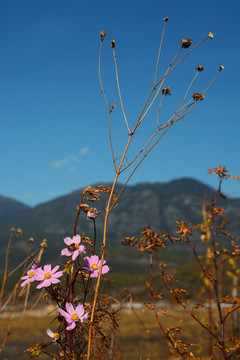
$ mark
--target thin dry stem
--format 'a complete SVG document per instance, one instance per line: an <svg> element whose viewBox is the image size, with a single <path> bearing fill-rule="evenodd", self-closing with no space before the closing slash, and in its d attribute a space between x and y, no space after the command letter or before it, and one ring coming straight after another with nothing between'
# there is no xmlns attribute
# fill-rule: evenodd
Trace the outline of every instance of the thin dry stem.
<svg viewBox="0 0 240 360"><path fill-rule="evenodd" d="M161 51L164 35L166 23L166 21L164 21L164 22L161 38L159 48L157 60L156 65L155 74L154 79L153 86L155 86L157 75L158 68L159 62Z"/></svg>
<svg viewBox="0 0 240 360"><path fill-rule="evenodd" d="M115 67L116 77L116 79L118 91L121 107L125 122L126 125L128 130L128 133L130 133L130 129L128 123L125 113L123 103L120 89L119 80L118 74L117 61L115 53L115 48L111 49L113 50L113 55Z"/></svg>
<svg viewBox="0 0 240 360"><path fill-rule="evenodd" d="M101 90L104 96L105 102L108 110L108 114L109 122L108 120L109 126L109 136L111 152L114 166L115 172L117 171L117 170L114 153L113 148L112 140L111 135L111 125L110 127L111 121L110 122L111 114L111 109L108 103L105 92L103 86L101 76L101 57L102 47L103 41L101 41L99 55L99 80L101 88Z"/></svg>

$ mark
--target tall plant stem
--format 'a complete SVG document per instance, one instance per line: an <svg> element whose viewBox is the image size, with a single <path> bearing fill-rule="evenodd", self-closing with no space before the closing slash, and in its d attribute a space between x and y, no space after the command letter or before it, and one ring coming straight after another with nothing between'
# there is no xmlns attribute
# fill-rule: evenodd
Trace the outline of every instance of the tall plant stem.
<svg viewBox="0 0 240 360"><path fill-rule="evenodd" d="M128 140L128 141L126 146L116 174L115 177L108 200L106 208L106 210L104 222L104 228L102 246L102 253L100 266L99 270L99 274L97 280L94 297L91 315L90 322L88 337L88 345L87 360L90 360L91 353L92 335L94 316L96 308L97 301L99 290L101 278L103 264L106 251L107 229L108 217L111 210L111 204L115 188L120 172L122 165L132 138L133 134L130 134Z"/></svg>
<svg viewBox="0 0 240 360"><path fill-rule="evenodd" d="M119 82L118 71L117 65L117 61L115 53L115 49L113 47L113 55L115 67L116 77L116 79L118 91L121 107L125 122L128 132L129 134L130 130L126 116L123 104L120 88Z"/></svg>
<svg viewBox="0 0 240 360"><path fill-rule="evenodd" d="M114 153L113 148L111 133L111 111L112 111L108 103L106 95L103 87L101 75L101 55L103 40L101 42L99 54L99 65L98 69L99 73L99 78L101 90L103 94L107 108L108 112L108 116L109 132L109 136L111 152L114 166L115 172L117 171L117 170Z"/></svg>

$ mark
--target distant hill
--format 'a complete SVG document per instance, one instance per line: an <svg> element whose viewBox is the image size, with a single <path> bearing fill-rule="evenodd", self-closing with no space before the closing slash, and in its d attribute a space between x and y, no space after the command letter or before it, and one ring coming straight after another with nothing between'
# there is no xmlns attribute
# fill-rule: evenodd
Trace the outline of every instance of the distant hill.
<svg viewBox="0 0 240 360"><path fill-rule="evenodd" d="M109 263L115 286L126 286L122 284L127 278L130 285L134 285L137 277L145 276L148 266L147 256L142 256L138 251L128 247L123 247L121 243L125 236L139 235L140 231L146 226L150 225L154 230L176 234L176 222L185 219L192 223L199 223L202 219L202 203L215 197L216 190L196 180L185 178L164 183L144 183L127 187L119 200L118 204L110 214L108 224ZM44 255L43 263L61 263L65 261L59 254L64 245L63 238L72 235L76 216L76 209L82 193L81 189L55 199L32 208L9 199L5 202L0 203L1 207L0 238L0 254L4 254L9 236L10 228L13 227L22 229L26 241L30 236L35 238L33 246L37 245L45 237L48 241L48 248ZM183 266L191 263L191 255L187 247L178 245L167 249L161 253L162 259L175 268L177 264ZM220 202L224 207L228 218L231 222L230 231L239 238L240 230L240 199L228 199ZM96 220L98 242L101 246L101 240L106 202L106 197L92 205L104 212ZM82 213L79 220L77 232L93 238L93 223L86 219L86 214ZM17 264L26 256L26 252L22 244L20 240L16 244L18 250L13 252L12 265ZM0 261L0 270L3 270L4 262ZM116 194L120 189L120 184L116 188ZM196 233L195 241L199 239ZM196 246L201 246L200 241Z"/></svg>
<svg viewBox="0 0 240 360"><path fill-rule="evenodd" d="M1 196L0 194L0 224L1 224L12 218L13 216L18 215L21 213L22 213L28 209L30 209L30 207L20 202L7 197Z"/></svg>
<svg viewBox="0 0 240 360"><path fill-rule="evenodd" d="M128 186L120 199L118 205L111 213L109 219L109 242L114 243L121 241L125 236L129 236L137 233L145 226L151 225L152 229L174 233L176 220L186 219L193 223L201 221L201 205L205 198L211 199L214 198L216 191L210 187L196 180L188 178L184 178L164 183L156 183L154 184L146 183L130 186ZM0 203L1 209L2 219L0 223L0 236L8 233L9 229L13 226L17 228L20 227L27 236L42 237L47 237L50 242L52 235L56 236L60 239L73 233L73 227L76 215L76 209L83 189L55 199L32 208L9 199ZM236 234L240 232L240 199L225 200L224 205L232 223L232 228ZM83 213L79 221L78 232L87 234L92 232L92 222L86 220L86 215ZM98 209L104 211L107 199L103 197L100 201L94 204ZM97 229L102 232L104 216L102 215L97 218ZM120 184L116 188L116 194L120 190ZM0 197L0 201L5 198Z"/></svg>

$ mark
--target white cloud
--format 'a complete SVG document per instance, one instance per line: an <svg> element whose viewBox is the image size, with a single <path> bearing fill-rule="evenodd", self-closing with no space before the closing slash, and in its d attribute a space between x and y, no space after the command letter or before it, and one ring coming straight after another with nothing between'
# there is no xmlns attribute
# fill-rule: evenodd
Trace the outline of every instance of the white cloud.
<svg viewBox="0 0 240 360"><path fill-rule="evenodd" d="M90 150L90 148L88 147L84 147L78 152L78 156L72 155L65 157L59 160L54 161L52 162L52 166L55 168L59 168L68 167L71 171L75 170L75 169L74 165L80 161L80 157L82 157L86 155Z"/></svg>
<svg viewBox="0 0 240 360"><path fill-rule="evenodd" d="M79 155L82 156L86 155L90 150L90 148L88 147L84 147L79 151Z"/></svg>
<svg viewBox="0 0 240 360"><path fill-rule="evenodd" d="M69 166L67 165L73 166L74 163L78 163L79 160L78 159L76 156L70 155L70 156L60 159L62 160L54 161L52 164L53 167L57 168L61 168L65 166Z"/></svg>

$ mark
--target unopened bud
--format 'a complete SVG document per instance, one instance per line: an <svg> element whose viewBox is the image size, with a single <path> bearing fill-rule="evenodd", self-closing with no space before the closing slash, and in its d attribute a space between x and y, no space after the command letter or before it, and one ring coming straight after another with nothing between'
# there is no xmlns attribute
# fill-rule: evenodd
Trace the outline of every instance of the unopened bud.
<svg viewBox="0 0 240 360"><path fill-rule="evenodd" d="M197 65L196 68L199 72L204 70L204 66L200 65Z"/></svg>
<svg viewBox="0 0 240 360"><path fill-rule="evenodd" d="M209 38L213 39L214 37L214 35L210 32L209 31L208 36Z"/></svg>
<svg viewBox="0 0 240 360"><path fill-rule="evenodd" d="M191 43L192 45L192 39L188 38L187 39L183 39L181 40L181 44L183 48L187 48L190 47Z"/></svg>
<svg viewBox="0 0 240 360"><path fill-rule="evenodd" d="M114 40L111 40L111 47L114 48L115 48L116 44L116 40L112 39Z"/></svg>
<svg viewBox="0 0 240 360"><path fill-rule="evenodd" d="M47 239L43 239L41 245L40 243L40 247L44 249L47 248Z"/></svg>
<svg viewBox="0 0 240 360"><path fill-rule="evenodd" d="M106 36L106 31L101 31L100 33L101 41L103 41Z"/></svg>
<svg viewBox="0 0 240 360"><path fill-rule="evenodd" d="M195 92L193 95L193 99L196 101L203 100L205 96L202 94L198 92Z"/></svg>
<svg viewBox="0 0 240 360"><path fill-rule="evenodd" d="M13 232L15 232L15 228L13 226L10 231Z"/></svg>
<svg viewBox="0 0 240 360"><path fill-rule="evenodd" d="M170 91L170 87L168 86L164 87L162 90L162 94L166 96L167 95L171 95Z"/></svg>

